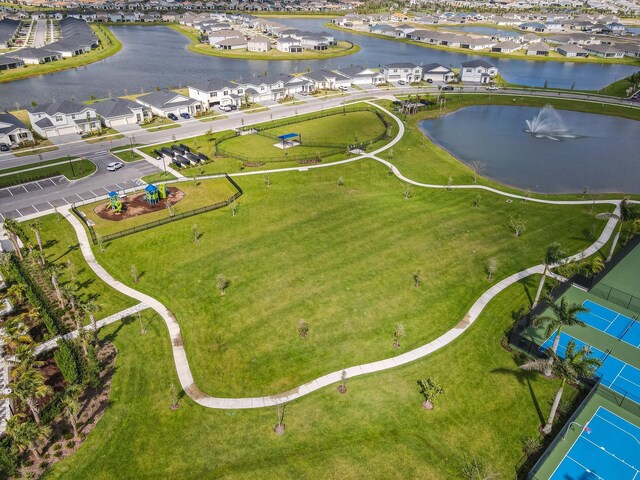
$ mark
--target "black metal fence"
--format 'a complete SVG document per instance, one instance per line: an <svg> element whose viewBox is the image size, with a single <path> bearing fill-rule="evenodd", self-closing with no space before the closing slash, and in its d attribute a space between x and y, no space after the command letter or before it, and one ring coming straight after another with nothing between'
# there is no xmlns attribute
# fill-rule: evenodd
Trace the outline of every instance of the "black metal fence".
<svg viewBox="0 0 640 480"><path fill-rule="evenodd" d="M640 298L605 284L602 282L598 282L590 291L590 293L603 299L620 306L626 309L634 312L640 314Z"/></svg>
<svg viewBox="0 0 640 480"><path fill-rule="evenodd" d="M100 242L106 242L163 225L176 221L225 207L229 205L239 198L244 193L241 188L228 174L224 173L224 177L232 184L236 191L231 197L221 202L173 215L141 225L110 234L102 236L97 235L93 227L88 221L85 215L78 211L74 204L71 209L83 222L88 230L94 246Z"/></svg>

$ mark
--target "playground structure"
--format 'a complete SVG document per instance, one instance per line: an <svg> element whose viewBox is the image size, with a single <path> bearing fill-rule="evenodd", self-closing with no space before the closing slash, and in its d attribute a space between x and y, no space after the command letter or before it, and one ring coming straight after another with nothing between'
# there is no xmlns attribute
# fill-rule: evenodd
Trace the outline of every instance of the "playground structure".
<svg viewBox="0 0 640 480"><path fill-rule="evenodd" d="M283 150L300 145L302 142L301 138L301 134L295 133L290 133L282 135L277 137L281 142L274 144L275 147ZM292 140L297 137L299 140Z"/></svg>
<svg viewBox="0 0 640 480"><path fill-rule="evenodd" d="M112 191L108 193L110 205L110 207L113 212L117 214L121 214L122 213L123 205L121 200L117 192L113 191Z"/></svg>
<svg viewBox="0 0 640 480"><path fill-rule="evenodd" d="M145 198L149 205L153 207L161 200L167 198L167 193L166 184L160 184L158 188L155 184L149 184L145 189Z"/></svg>

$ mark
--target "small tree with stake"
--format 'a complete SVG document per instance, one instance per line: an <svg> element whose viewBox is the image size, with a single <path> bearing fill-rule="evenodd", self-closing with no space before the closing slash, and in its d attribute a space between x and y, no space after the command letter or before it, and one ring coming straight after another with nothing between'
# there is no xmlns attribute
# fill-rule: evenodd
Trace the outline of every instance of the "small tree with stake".
<svg viewBox="0 0 640 480"><path fill-rule="evenodd" d="M216 282L218 290L219 289L221 296L225 296L226 291L227 286L228 288L229 282L226 277L222 274L218 274L216 277Z"/></svg>
<svg viewBox="0 0 640 480"><path fill-rule="evenodd" d="M434 408L433 401L434 399L445 392L443 388L435 380L430 377L420 380L417 382L420 388L420 392L424 399L422 402L422 408L425 410L431 410Z"/></svg>
<svg viewBox="0 0 640 480"><path fill-rule="evenodd" d="M400 348L400 340L405 334L405 329L403 324L402 323L398 323L395 328L394 333L394 338L393 347L396 349Z"/></svg>
<svg viewBox="0 0 640 480"><path fill-rule="evenodd" d="M346 370L342 370L341 375L340 383L337 389L340 394L342 394L346 393L347 389L347 383L348 381L347 374Z"/></svg>
<svg viewBox="0 0 640 480"><path fill-rule="evenodd" d="M286 403L277 403L277 415L278 421L274 428L274 432L278 435L283 435L285 432L284 416L285 416Z"/></svg>

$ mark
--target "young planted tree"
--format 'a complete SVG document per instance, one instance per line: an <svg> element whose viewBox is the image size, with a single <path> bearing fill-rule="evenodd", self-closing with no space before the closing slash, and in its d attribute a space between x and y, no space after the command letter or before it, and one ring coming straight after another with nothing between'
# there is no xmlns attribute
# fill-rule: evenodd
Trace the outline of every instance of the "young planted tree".
<svg viewBox="0 0 640 480"><path fill-rule="evenodd" d="M277 415L278 421L274 428L274 432L278 435L283 435L285 432L285 427L284 420L287 403L278 403L277 406Z"/></svg>
<svg viewBox="0 0 640 480"><path fill-rule="evenodd" d="M559 262L565 255L561 248L560 244L557 242L555 242L548 246L545 254L544 263L544 269L532 307L535 308L540 298L546 279L547 274L549 273L551 267Z"/></svg>
<svg viewBox="0 0 640 480"><path fill-rule="evenodd" d="M515 237L518 238L526 231L526 219L520 214L515 215L510 215L509 220L509 225Z"/></svg>
<svg viewBox="0 0 640 480"><path fill-rule="evenodd" d="M536 327L547 323L546 336L548 337L555 333L554 341L552 345L551 352L555 354L557 351L560 339L560 335L563 327L576 325L583 327L587 325L578 318L579 313L587 312L586 308L579 304L574 303L570 304L566 297L562 297L559 303L555 303L551 298L546 298L553 315L540 315L533 320L533 325Z"/></svg>
<svg viewBox="0 0 640 480"><path fill-rule="evenodd" d="M421 272L422 271L418 270L413 274L414 285L416 288L420 287L422 282L422 277Z"/></svg>
<svg viewBox="0 0 640 480"><path fill-rule="evenodd" d="M640 217L640 212L629 203L629 199L626 197L620 202L620 214L612 213L599 213L595 218L608 220L614 218L618 223L618 227L612 243L610 251L605 262L609 262L612 258L620 236L623 225L627 222L632 221Z"/></svg>
<svg viewBox="0 0 640 480"><path fill-rule="evenodd" d="M40 372L36 370L26 370L8 385L12 392L2 396L18 400L29 408L34 418L37 425L41 424L39 413L40 411L37 401L54 393L51 387L45 384L44 378Z"/></svg>
<svg viewBox="0 0 640 480"><path fill-rule="evenodd" d="M198 225L197 224L193 224L192 227L193 243L198 243L199 239Z"/></svg>
<svg viewBox="0 0 640 480"><path fill-rule="evenodd" d="M344 185L344 181L342 176L341 175L338 179L338 185L339 187L343 187Z"/></svg>
<svg viewBox="0 0 640 480"><path fill-rule="evenodd" d="M397 323L393 333L394 339L393 346L396 350L400 348L400 339L405 336L405 329L403 324L401 323Z"/></svg>
<svg viewBox="0 0 640 480"><path fill-rule="evenodd" d="M482 174L486 168L486 164L480 161L473 161L471 165L471 168L473 172L473 180L474 184L477 183L478 176Z"/></svg>
<svg viewBox="0 0 640 480"><path fill-rule="evenodd" d="M78 416L81 407L79 399L82 389L80 385L75 384L68 387L61 401L62 405L62 412L72 426L74 439L78 437L78 431L77 427L78 421Z"/></svg>
<svg viewBox="0 0 640 480"><path fill-rule="evenodd" d="M216 277L216 284L221 296L225 296L226 290L229 284L229 282L226 277L222 274L218 274Z"/></svg>
<svg viewBox="0 0 640 480"><path fill-rule="evenodd" d="M130 268L130 272L132 279L133 283L136 284L139 282L139 274L136 265L132 264Z"/></svg>
<svg viewBox="0 0 640 480"><path fill-rule="evenodd" d="M62 309L64 306L64 298L59 283L59 276L61 269L59 265L52 262L48 262L44 267L44 271L50 276L50 280L53 287L60 306Z"/></svg>
<svg viewBox="0 0 640 480"><path fill-rule="evenodd" d="M298 332L300 337L302 338L306 338L309 334L309 327L308 323L304 320L300 320L298 327Z"/></svg>
<svg viewBox="0 0 640 480"><path fill-rule="evenodd" d="M19 237L22 232L20 227L17 221L13 219L4 219L3 226L7 233L10 241L16 254L20 260L23 260L23 255L20 248Z"/></svg>
<svg viewBox="0 0 640 480"><path fill-rule="evenodd" d="M173 383L170 383L170 393L172 402L170 406L171 411L172 410L177 410L179 407L179 401L176 388L175 387Z"/></svg>
<svg viewBox="0 0 640 480"><path fill-rule="evenodd" d="M346 370L342 370L341 375L340 383L337 389L340 394L342 394L346 393L347 389L347 385L348 381L347 374Z"/></svg>
<svg viewBox="0 0 640 480"><path fill-rule="evenodd" d="M590 357L590 347L585 345L577 351L575 343L572 339L567 346L564 358L560 357L553 350L548 350L549 359L538 359L523 365L520 368L524 370L533 370L542 372L546 372L551 365L552 375L562 380L553 402L549 417L545 425L542 429L542 433L547 434L551 433L556 414L566 383L575 383L581 378L592 378L597 368L601 365L601 361L596 358Z"/></svg>
<svg viewBox="0 0 640 480"><path fill-rule="evenodd" d="M38 462L42 458L37 445L42 441L48 439L51 433L51 427L38 425L31 421L23 421L24 416L19 414L9 419L6 429L6 433L11 439L14 446L21 452L30 451Z"/></svg>
<svg viewBox="0 0 640 480"><path fill-rule="evenodd" d="M89 317L90 323L92 327L94 340L94 344L98 344L98 337L96 316L95 315L103 310L103 306L91 300L89 300L82 303L80 307Z"/></svg>
<svg viewBox="0 0 640 480"><path fill-rule="evenodd" d="M404 184L403 187L403 197L404 199L408 199L412 197L412 188L410 184Z"/></svg>
<svg viewBox="0 0 640 480"><path fill-rule="evenodd" d="M493 275L497 272L498 266L498 262L496 258L490 258L487 263L486 269L488 276L487 278L490 282L493 278Z"/></svg>
<svg viewBox="0 0 640 480"><path fill-rule="evenodd" d="M424 399L421 405L424 410L432 410L434 407L433 400L440 395L445 393L444 389L438 384L438 382L430 377L420 380L417 382L420 388L420 392Z"/></svg>
<svg viewBox="0 0 640 480"><path fill-rule="evenodd" d="M42 223L39 220L35 220L28 225L34 232L39 249L40 253L42 254L41 259L41 263L44 267L45 261L44 253L41 234Z"/></svg>

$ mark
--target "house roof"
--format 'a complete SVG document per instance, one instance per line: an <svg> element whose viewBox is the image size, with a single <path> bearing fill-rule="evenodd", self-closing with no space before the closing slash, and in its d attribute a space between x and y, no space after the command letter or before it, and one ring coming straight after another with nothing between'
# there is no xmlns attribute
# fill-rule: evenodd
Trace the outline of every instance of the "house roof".
<svg viewBox="0 0 640 480"><path fill-rule="evenodd" d="M270 43L270 39L267 37L260 35L258 35L248 40L248 43Z"/></svg>
<svg viewBox="0 0 640 480"><path fill-rule="evenodd" d="M242 38L238 38L234 37L235 38L228 38L214 43L217 45L224 46L226 46L248 45L246 39Z"/></svg>
<svg viewBox="0 0 640 480"><path fill-rule="evenodd" d="M483 60L471 60L473 61L462 62L461 65L464 68L474 68L478 67L489 68L495 68L495 66L490 63Z"/></svg>
<svg viewBox="0 0 640 480"><path fill-rule="evenodd" d="M340 68L335 71L338 72L349 78L353 78L357 76L375 76L377 73L361 73L369 69L358 65L353 65L345 68Z"/></svg>
<svg viewBox="0 0 640 480"><path fill-rule="evenodd" d="M418 67L414 64L412 63L408 63L404 62L406 63L394 63L388 64L384 67L387 68L408 68L412 69Z"/></svg>
<svg viewBox="0 0 640 480"><path fill-rule="evenodd" d="M198 101L167 90L161 90L138 97L137 100L140 103L145 103L159 109L170 108L188 105L194 105ZM181 99L174 102L173 100L178 97Z"/></svg>
<svg viewBox="0 0 640 480"><path fill-rule="evenodd" d="M133 109L139 109L143 107L130 100L121 98L116 99L111 99L95 103L92 105L98 114L104 118L111 118L131 115L133 113Z"/></svg>
<svg viewBox="0 0 640 480"><path fill-rule="evenodd" d="M428 73L437 70L446 69L446 73L453 71L449 68L440 64L436 63L431 63L426 65L425 65L421 68L423 68L423 72Z"/></svg>
<svg viewBox="0 0 640 480"><path fill-rule="evenodd" d="M65 114L76 114L93 108L77 103L71 100L66 100L60 103L53 103L38 105L27 110L32 113L45 113L50 116L54 116L58 113Z"/></svg>
<svg viewBox="0 0 640 480"><path fill-rule="evenodd" d="M28 129L28 127L15 116L7 113L0 113L0 134L7 134L17 129Z"/></svg>
<svg viewBox="0 0 640 480"><path fill-rule="evenodd" d="M221 79L217 78L211 78L211 79L200 81L194 82L190 85L197 90L209 92L214 91L219 91L225 89L233 89L239 86L226 80Z"/></svg>

